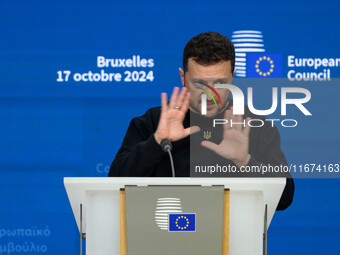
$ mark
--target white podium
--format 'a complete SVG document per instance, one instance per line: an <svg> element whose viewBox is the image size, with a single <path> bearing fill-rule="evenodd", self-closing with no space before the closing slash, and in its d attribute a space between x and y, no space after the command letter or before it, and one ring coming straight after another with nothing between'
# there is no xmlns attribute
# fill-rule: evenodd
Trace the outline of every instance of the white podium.
<svg viewBox="0 0 340 255"><path fill-rule="evenodd" d="M124 189L126 185L146 186L153 185L184 185L188 186L193 185L209 186L216 185L221 185L230 190L229 213L229 255L258 255L263 254L263 236L272 219L286 183L286 178L122 178L105 177L101 178L64 178L64 183L73 212L79 229L81 233L86 234L86 255L120 255L120 189ZM82 204L82 213L80 213L80 208Z"/></svg>

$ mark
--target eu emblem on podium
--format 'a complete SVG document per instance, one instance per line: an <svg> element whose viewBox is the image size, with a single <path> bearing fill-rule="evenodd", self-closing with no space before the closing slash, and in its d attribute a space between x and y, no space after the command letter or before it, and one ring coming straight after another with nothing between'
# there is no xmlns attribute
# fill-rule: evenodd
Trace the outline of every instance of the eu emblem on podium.
<svg viewBox="0 0 340 255"><path fill-rule="evenodd" d="M196 229L196 214L192 213L188 213L190 214L169 214L169 232L194 232Z"/></svg>

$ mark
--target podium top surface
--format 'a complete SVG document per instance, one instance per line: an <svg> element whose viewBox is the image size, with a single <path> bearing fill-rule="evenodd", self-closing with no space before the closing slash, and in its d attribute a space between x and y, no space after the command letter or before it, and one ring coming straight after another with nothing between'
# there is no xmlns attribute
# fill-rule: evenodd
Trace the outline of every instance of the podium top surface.
<svg viewBox="0 0 340 255"><path fill-rule="evenodd" d="M79 229L79 222L80 212L79 207L81 203L83 206L83 215L84 221L82 225L84 232L86 232L86 227L85 223L86 215L86 194L89 192L113 192L119 194L119 190L130 185L138 186L167 185L206 186L219 185L223 185L225 189L230 189L231 195L235 194L238 192L250 191L261 192L263 195L263 203L268 205L268 212L267 225L268 227L275 212L276 207L279 201L287 180L284 178L184 178L178 177L174 178L170 177L142 177L138 178L122 177L65 177L64 182L65 188Z"/></svg>
<svg viewBox="0 0 340 255"><path fill-rule="evenodd" d="M155 185L197 185L201 186L222 185L226 188L240 190L258 190L268 185L285 185L287 179L283 178L186 178L178 177L174 178L170 177L99 177L64 177L64 183L65 187L72 186L76 186L79 188L82 186L88 190L114 190L122 188L128 185L144 186Z"/></svg>

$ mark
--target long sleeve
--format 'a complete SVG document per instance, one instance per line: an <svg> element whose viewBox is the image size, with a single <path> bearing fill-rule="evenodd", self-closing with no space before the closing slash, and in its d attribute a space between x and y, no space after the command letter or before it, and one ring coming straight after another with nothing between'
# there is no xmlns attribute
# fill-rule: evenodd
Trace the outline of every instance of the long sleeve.
<svg viewBox="0 0 340 255"><path fill-rule="evenodd" d="M109 173L110 177L116 176L125 177L141 177L152 176L164 153L161 147L154 139L154 133L156 124L153 123L152 118L151 109L142 116L132 119L122 143L121 147L111 165Z"/></svg>

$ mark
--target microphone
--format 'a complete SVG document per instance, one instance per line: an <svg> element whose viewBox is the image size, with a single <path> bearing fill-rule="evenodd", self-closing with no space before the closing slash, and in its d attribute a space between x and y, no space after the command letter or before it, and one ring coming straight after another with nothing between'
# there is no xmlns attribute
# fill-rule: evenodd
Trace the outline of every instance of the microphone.
<svg viewBox="0 0 340 255"><path fill-rule="evenodd" d="M169 150L171 151L172 150L172 146L171 142L167 139L163 139L160 144L163 150L163 151L167 152Z"/></svg>
<svg viewBox="0 0 340 255"><path fill-rule="evenodd" d="M170 140L166 139L162 139L160 145L164 152L168 152L170 160L172 173L172 177L175 177L175 173L173 160L171 152L172 148L172 144L171 144Z"/></svg>

